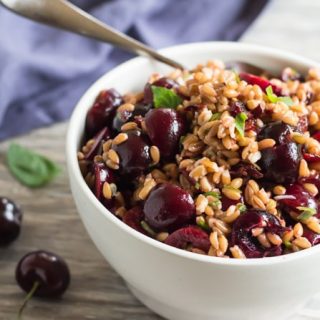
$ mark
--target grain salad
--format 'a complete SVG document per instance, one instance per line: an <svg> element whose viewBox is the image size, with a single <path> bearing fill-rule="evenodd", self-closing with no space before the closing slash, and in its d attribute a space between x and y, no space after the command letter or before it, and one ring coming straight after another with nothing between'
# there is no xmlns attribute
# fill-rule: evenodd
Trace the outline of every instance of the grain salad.
<svg viewBox="0 0 320 320"><path fill-rule="evenodd" d="M153 74L140 92L122 95L114 89L102 90L87 113L84 143L78 153L78 159L81 171L86 182L100 202L127 225L148 236L172 246L199 254L227 258L259 258L286 254L306 249L320 243L319 204L320 168L320 70L311 68L305 76L288 66L276 77L266 74L256 75L238 72L225 67L221 61L210 61L191 70L176 70L168 75Z"/></svg>

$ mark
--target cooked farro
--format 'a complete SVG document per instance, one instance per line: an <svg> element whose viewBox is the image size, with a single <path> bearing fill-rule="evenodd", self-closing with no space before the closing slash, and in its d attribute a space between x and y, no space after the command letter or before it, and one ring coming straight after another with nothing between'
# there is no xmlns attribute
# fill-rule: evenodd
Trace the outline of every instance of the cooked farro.
<svg viewBox="0 0 320 320"><path fill-rule="evenodd" d="M320 242L320 211L318 207L320 179L320 70L311 69L305 77L287 67L279 78L273 78L265 74L257 76L228 69L220 61L211 61L192 70L175 71L166 77L156 74L152 75L142 91L122 96L113 89L102 91L87 115L91 118L86 124L86 140L77 155L82 174L86 182L103 205L131 227L161 242L195 253L218 257L243 258L258 258L291 253L312 247Z"/></svg>

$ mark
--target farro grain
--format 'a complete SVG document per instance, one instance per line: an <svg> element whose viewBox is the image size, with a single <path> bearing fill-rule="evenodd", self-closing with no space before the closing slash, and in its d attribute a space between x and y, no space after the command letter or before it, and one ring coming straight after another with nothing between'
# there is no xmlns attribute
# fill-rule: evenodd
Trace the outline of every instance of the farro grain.
<svg viewBox="0 0 320 320"><path fill-rule="evenodd" d="M309 177L310 173L307 162L303 159L300 161L299 170L299 176L302 177Z"/></svg>
<svg viewBox="0 0 320 320"><path fill-rule="evenodd" d="M232 200L239 200L241 198L241 194L240 190L226 187L223 187L222 189L222 193L228 198Z"/></svg>
<svg viewBox="0 0 320 320"><path fill-rule="evenodd" d="M278 185L273 188L273 193L276 195L284 195L286 193L286 189L285 187L281 185Z"/></svg>
<svg viewBox="0 0 320 320"><path fill-rule="evenodd" d="M120 133L113 139L112 144L114 145L118 145L124 142L128 139L128 135L125 133Z"/></svg>
<svg viewBox="0 0 320 320"><path fill-rule="evenodd" d="M158 164L160 160L160 152L158 148L159 147L153 146L151 146L150 150L150 154L154 164Z"/></svg>
<svg viewBox="0 0 320 320"><path fill-rule="evenodd" d="M276 143L275 140L271 139L264 139L258 142L258 144L259 150L264 150L264 149L273 147Z"/></svg>
<svg viewBox="0 0 320 320"><path fill-rule="evenodd" d="M292 241L293 244L298 247L302 249L306 249L311 247L312 246L310 242L307 238L303 237L299 237Z"/></svg>
<svg viewBox="0 0 320 320"><path fill-rule="evenodd" d="M234 245L236 246L230 247L230 249L231 253L234 258L239 259L246 259L246 257L242 250L238 247L240 246Z"/></svg>
<svg viewBox="0 0 320 320"><path fill-rule="evenodd" d="M272 247L271 246L271 244L268 239L265 233L263 233L259 235L258 234L257 239L263 247L268 248Z"/></svg>
<svg viewBox="0 0 320 320"><path fill-rule="evenodd" d="M157 240L163 242L166 240L169 235L167 232L161 232L157 234L156 237Z"/></svg>
<svg viewBox="0 0 320 320"><path fill-rule="evenodd" d="M282 244L282 240L281 237L276 234L269 232L266 233L267 238L269 241L270 242L274 245L278 246Z"/></svg>
<svg viewBox="0 0 320 320"><path fill-rule="evenodd" d="M132 130L137 129L138 126L137 123L133 122L128 122L124 124L121 127L121 131L128 131Z"/></svg>
<svg viewBox="0 0 320 320"><path fill-rule="evenodd" d="M217 231L216 233L215 231L211 233L209 237L211 245L213 245L211 246L217 250L219 249L219 244Z"/></svg>
<svg viewBox="0 0 320 320"><path fill-rule="evenodd" d="M111 148L108 152L108 158L114 163L118 165L119 165L120 161L120 159L117 153L112 149Z"/></svg>
<svg viewBox="0 0 320 320"><path fill-rule="evenodd" d="M318 193L318 188L316 187L317 186L311 183L304 183L303 186L305 190L313 196L316 196Z"/></svg>
<svg viewBox="0 0 320 320"><path fill-rule="evenodd" d="M320 226L318 222L310 221L312 222L307 222L307 227L313 231L318 234L320 234Z"/></svg>
<svg viewBox="0 0 320 320"><path fill-rule="evenodd" d="M301 237L303 234L303 227L301 223L297 223L294 225L293 232L294 235L297 239L297 237Z"/></svg>
<svg viewBox="0 0 320 320"><path fill-rule="evenodd" d="M263 228L255 227L257 228L253 228L251 231L252 235L255 237L256 237L263 233L264 231L264 229Z"/></svg>

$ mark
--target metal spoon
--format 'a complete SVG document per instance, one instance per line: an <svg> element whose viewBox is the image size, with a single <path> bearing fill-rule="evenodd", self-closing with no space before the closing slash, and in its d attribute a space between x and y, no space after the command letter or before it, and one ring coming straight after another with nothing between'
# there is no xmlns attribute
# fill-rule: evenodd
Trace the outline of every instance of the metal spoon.
<svg viewBox="0 0 320 320"><path fill-rule="evenodd" d="M33 20L49 25L100 40L101 41L113 44L127 50L135 53L139 55L148 56L175 68L184 69L186 68L179 63L159 53L151 48L132 38L116 30L100 21L66 0L0 0L0 3L12 11Z"/></svg>

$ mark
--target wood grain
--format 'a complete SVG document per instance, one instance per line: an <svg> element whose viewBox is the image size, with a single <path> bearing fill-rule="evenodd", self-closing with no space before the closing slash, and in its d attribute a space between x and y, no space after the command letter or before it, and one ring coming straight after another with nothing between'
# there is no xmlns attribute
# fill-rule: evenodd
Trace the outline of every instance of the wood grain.
<svg viewBox="0 0 320 320"><path fill-rule="evenodd" d="M35 299L31 301L25 313L24 320L50 320L57 319L80 320L85 319L118 320L122 319L141 320L154 320L161 319L139 303L130 293L121 279L111 268L98 252L89 238L76 212L68 185L67 175L65 171L64 142L66 130L66 124L60 124L49 128L43 129L14 140L24 145L45 154L59 163L63 167L64 171L53 183L42 189L36 190L30 190L20 185L8 173L5 163L5 154L9 141L0 145L0 195L9 196L21 204L25 212L22 233L19 239L12 245L5 249L0 249L0 320L13 320L23 299L24 295L15 283L14 276L15 267L20 257L31 250L38 249L50 250L59 254L67 260L72 272L72 284L61 301L50 301ZM273 0L265 11L243 37L242 41L262 44L290 50L312 58L320 60L320 42L316 40L320 30L320 2L313 0ZM320 296L316 303L318 307Z"/></svg>

